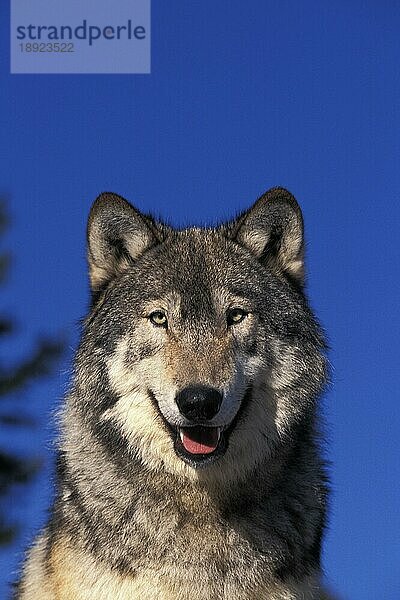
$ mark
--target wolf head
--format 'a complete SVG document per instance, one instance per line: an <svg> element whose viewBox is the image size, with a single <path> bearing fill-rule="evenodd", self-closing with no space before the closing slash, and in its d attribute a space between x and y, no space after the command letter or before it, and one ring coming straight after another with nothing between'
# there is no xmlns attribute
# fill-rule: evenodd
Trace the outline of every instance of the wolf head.
<svg viewBox="0 0 400 600"><path fill-rule="evenodd" d="M305 419L313 419L316 399L325 380L324 345L320 330L307 304L304 293L304 249L302 216L297 202L289 192L281 188L274 188L266 193L247 211L234 220L217 227L176 230L141 213L119 195L106 193L97 198L91 210L88 226L88 259L93 302L77 358L75 404L115 456L124 451L149 469L164 470L190 479L213 477L228 478L251 470L277 452L281 443Z"/></svg>

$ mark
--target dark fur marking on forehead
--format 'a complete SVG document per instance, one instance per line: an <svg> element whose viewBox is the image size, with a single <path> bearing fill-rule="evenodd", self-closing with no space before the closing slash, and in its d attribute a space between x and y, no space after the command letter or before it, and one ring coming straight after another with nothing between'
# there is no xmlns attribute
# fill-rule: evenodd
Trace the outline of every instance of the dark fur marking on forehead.
<svg viewBox="0 0 400 600"><path fill-rule="evenodd" d="M201 321L207 320L208 321L214 317L215 317L215 309L207 284L201 282L197 284L196 288L193 293L181 295L180 315L182 320L187 322L188 325Z"/></svg>
<svg viewBox="0 0 400 600"><path fill-rule="evenodd" d="M194 321L200 318L204 318L208 319L214 315L215 311L210 287L212 283L208 277L206 262L202 260L200 265L194 265L194 268L187 273L184 281L179 282L180 299L180 315L183 321Z"/></svg>

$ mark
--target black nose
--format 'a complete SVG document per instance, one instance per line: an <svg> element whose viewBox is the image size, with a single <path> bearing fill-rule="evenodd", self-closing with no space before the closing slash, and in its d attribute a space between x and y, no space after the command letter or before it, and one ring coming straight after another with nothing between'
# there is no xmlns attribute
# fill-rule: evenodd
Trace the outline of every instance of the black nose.
<svg viewBox="0 0 400 600"><path fill-rule="evenodd" d="M222 402L222 394L217 390L213 388L204 386L192 386L183 389L176 397L176 402L181 413L184 416L188 419L194 421L206 421L212 419L218 412Z"/></svg>

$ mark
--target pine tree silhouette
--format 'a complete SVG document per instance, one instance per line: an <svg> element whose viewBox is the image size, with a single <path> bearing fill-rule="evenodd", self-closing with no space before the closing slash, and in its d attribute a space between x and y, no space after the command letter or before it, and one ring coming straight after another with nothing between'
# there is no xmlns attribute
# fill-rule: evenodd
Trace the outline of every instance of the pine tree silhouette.
<svg viewBox="0 0 400 600"><path fill-rule="evenodd" d="M24 399L20 397L15 398L15 407L11 410L4 408L4 399L9 400L14 393L23 391L36 379L50 374L55 366L63 350L63 343L56 339L43 338L37 341L29 356L11 367L4 368L0 363L0 427L28 427L33 425L31 418L23 415L23 407ZM30 480L38 470L40 462L37 458L22 458L9 450L0 447L0 545L5 545L12 541L16 532L16 525L8 521L4 508L5 502L12 486L17 483L22 484ZM0 315L0 344L6 336L15 335L15 325L13 319L7 316ZM4 285L10 265L10 253L0 253L0 285ZM4 235L9 223L5 202L0 200L0 238ZM10 403L6 402L8 408Z"/></svg>

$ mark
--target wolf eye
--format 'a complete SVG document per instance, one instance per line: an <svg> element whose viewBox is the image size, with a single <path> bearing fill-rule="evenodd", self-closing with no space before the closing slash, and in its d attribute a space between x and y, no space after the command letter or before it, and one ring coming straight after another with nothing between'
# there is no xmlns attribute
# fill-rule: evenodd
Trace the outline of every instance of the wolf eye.
<svg viewBox="0 0 400 600"><path fill-rule="evenodd" d="M237 324L244 320L248 313L242 309L238 308L232 308L227 311L227 322L228 326L232 325Z"/></svg>
<svg viewBox="0 0 400 600"><path fill-rule="evenodd" d="M165 327L166 329L167 323L167 318L164 312L162 311L154 311L149 315L149 319L152 323L154 325L158 327Z"/></svg>

